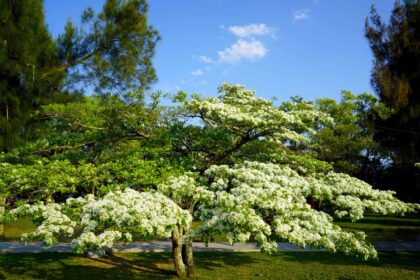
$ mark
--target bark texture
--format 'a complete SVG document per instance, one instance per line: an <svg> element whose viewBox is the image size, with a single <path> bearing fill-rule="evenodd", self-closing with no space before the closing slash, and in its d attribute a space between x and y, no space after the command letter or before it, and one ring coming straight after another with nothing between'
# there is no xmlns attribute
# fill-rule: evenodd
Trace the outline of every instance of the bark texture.
<svg viewBox="0 0 420 280"><path fill-rule="evenodd" d="M184 234L182 227L176 226L172 232L172 248L174 264L177 275L182 278L185 277L193 277L195 274L195 269L193 257L193 253L192 242L188 241L184 242L183 238Z"/></svg>
<svg viewBox="0 0 420 280"><path fill-rule="evenodd" d="M0 221L2 220L4 216L5 210L6 197L4 195L0 195ZM3 236L4 234L4 224L0 222L0 236Z"/></svg>

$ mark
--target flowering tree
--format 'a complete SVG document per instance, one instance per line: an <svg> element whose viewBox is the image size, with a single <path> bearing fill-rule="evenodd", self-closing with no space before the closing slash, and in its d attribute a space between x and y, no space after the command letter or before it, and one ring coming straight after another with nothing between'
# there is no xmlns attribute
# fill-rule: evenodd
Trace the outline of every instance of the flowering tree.
<svg viewBox="0 0 420 280"><path fill-rule="evenodd" d="M48 105L34 115L34 118L45 120L44 126L49 135L42 139L5 154L0 152L0 217L5 207L12 208L18 204L49 200L63 203L68 197L84 196L90 193L99 198L109 192L129 187L140 190L154 187L170 176L181 173L177 160L162 155L165 151L165 141L160 138L164 131L164 118L160 117L162 108L158 104L158 95L151 95L147 104L136 94L129 93L123 98L112 96L96 96L86 97L84 102L79 103L57 104Z"/></svg>
<svg viewBox="0 0 420 280"><path fill-rule="evenodd" d="M297 143L307 140L314 132L313 128L332 121L329 116L316 110L309 104L289 104L286 111L281 107L275 107L272 102L255 97L255 93L240 86L225 85L221 87L218 98L201 98L195 95L192 100L178 99L184 103L177 111L184 118L200 118L201 124L189 124L185 119L180 129L179 122L171 122L173 143L170 156L185 158L184 168L190 170L179 176L173 176L153 188L135 190L124 184L104 196L89 195L83 198L68 198L65 203L41 202L21 206L10 212L10 218L31 215L38 226L36 231L23 236L26 240L41 239L48 245L53 244L59 235L74 237L73 245L76 252L83 252L88 250L103 251L117 241L131 241L133 236L148 237L172 237L174 264L179 276L193 276L194 272L192 241L200 239L208 242L213 235L224 234L231 243L256 240L264 251L272 252L277 249L276 241L280 238L302 246L309 245L358 256L364 259L376 258L376 250L365 241L365 234L361 232L353 233L343 231L333 223L333 217L349 217L354 221L361 219L366 211L383 214L402 214L418 210L420 205L404 203L394 197L392 192L375 190L364 182L344 174L332 172L329 165L303 155L295 154L291 148ZM323 202L323 211L312 208L308 202L309 198ZM193 221L198 221L193 228Z"/></svg>

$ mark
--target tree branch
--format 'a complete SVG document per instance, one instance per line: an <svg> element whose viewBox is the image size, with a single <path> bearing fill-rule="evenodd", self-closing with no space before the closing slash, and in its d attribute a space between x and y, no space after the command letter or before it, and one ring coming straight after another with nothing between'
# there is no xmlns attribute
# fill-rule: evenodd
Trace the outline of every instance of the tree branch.
<svg viewBox="0 0 420 280"><path fill-rule="evenodd" d="M62 151L86 147L90 147L96 144L101 143L114 143L123 140L134 140L138 138L145 138L146 140L150 136L140 132L130 134L122 135L119 137L96 140L89 141L74 145L66 145L55 147L48 149L38 150L19 154L22 155L33 154L46 155L50 155L57 152L64 152Z"/></svg>
<svg viewBox="0 0 420 280"><path fill-rule="evenodd" d="M98 50L95 50L83 56L78 60L71 63L65 64L61 66L57 67L51 68L41 74L41 78L45 78L45 77L54 73L67 71L66 70L75 66L83 63L92 57L97 51Z"/></svg>

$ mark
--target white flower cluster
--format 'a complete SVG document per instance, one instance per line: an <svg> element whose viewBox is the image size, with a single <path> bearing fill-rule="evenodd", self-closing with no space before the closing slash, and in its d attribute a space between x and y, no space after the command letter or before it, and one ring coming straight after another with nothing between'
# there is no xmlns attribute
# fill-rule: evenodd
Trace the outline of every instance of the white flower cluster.
<svg viewBox="0 0 420 280"><path fill-rule="evenodd" d="M76 252L93 251L103 251L118 240L131 241L132 235L147 237L170 237L175 226L180 226L183 230L185 239L201 238L208 240L214 234L225 234L231 243L244 242L252 238L260 243L262 250L272 251L277 249L275 236L280 237L301 246L311 245L333 251L337 250L367 259L376 257L376 252L370 244L366 243L364 234L344 232L338 226L334 225L332 217L325 213L311 208L306 199L311 196L319 201L328 202L338 216L348 216L354 220L361 218L366 210L383 214L401 214L419 209L419 205L404 203L393 197L392 192L374 190L370 185L344 174L333 173L321 174L309 174L303 177L286 165L256 162L244 162L231 167L225 165L211 166L200 178L190 173L172 178L166 183L158 186L158 192L139 192L128 188L123 191L111 192L99 199L90 194L84 198L70 198L63 204L50 203L46 204L24 205L11 212L11 216L16 217L28 215L33 217L38 226L35 232L25 236L26 240L35 238L44 240L48 246L53 244L60 235L71 236L77 228L82 233L72 241ZM192 215L202 222L196 227L191 229Z"/></svg>
<svg viewBox="0 0 420 280"><path fill-rule="evenodd" d="M197 202L202 201L208 201L212 200L214 196L213 192L209 191L204 187L196 183L195 179L190 176L193 174L187 174L177 177L171 177L166 184L160 184L158 187L158 191L171 198L175 202L179 205L185 208L192 206Z"/></svg>
<svg viewBox="0 0 420 280"><path fill-rule="evenodd" d="M76 228L83 230L80 236L73 240L73 244L75 252L92 251L101 251L111 247L116 240L131 241L132 235L147 237L170 237L173 229L177 224L187 228L191 223L191 215L180 207L170 199L162 194L154 192L138 192L132 189L127 189L123 191L111 192L102 198L96 200L91 194L85 198L69 198L65 204L52 203L45 205L41 203L34 205L25 205L13 210L11 214L15 217L22 216L32 216L34 220L39 225L34 233L27 235L26 239L40 239L45 241L48 246L56 242L55 236L64 232L71 236Z"/></svg>
<svg viewBox="0 0 420 280"><path fill-rule="evenodd" d="M23 234L22 239L26 242L34 239L43 240L46 246L51 246L57 241L57 237L61 236L65 236L69 237L73 235L76 224L72 219L63 212L63 205L57 204L56 203L46 204L40 202L34 205L24 205L11 211L9 214L12 219L18 219L19 217L30 216L34 219L33 220L38 226L34 232Z"/></svg>
<svg viewBox="0 0 420 280"><path fill-rule="evenodd" d="M330 172L326 174L319 174L311 176L307 178L311 188L311 194L317 199L323 201L329 201L336 210L335 212L336 216L341 217L348 216L354 221L363 218L364 211L368 211L384 215L397 214L402 214L420 209L418 204L404 203L393 196L394 192L390 191L384 191L373 189L370 185L363 181L345 174Z"/></svg>
<svg viewBox="0 0 420 280"><path fill-rule="evenodd" d="M300 130L313 132L308 124L321 121L330 123L334 121L325 113L315 110L314 106L306 104L305 108L297 108L293 110L286 111L273 106L273 102L260 98L255 97L255 91L247 90L244 86L238 85L230 85L225 83L219 89L220 95L216 98L203 98L196 97L191 101L186 103L187 109L194 114L199 115L206 124L213 127L223 128L235 134L243 135L252 130L254 135L263 136L270 141L280 142L285 140L297 142L307 141L307 137L302 134L295 131L298 127Z"/></svg>
<svg viewBox="0 0 420 280"><path fill-rule="evenodd" d="M391 193L374 190L369 185L347 175L332 173L318 177L303 177L287 166L256 162L245 162L232 167L223 165L210 167L204 174L208 181L208 190L214 192L214 199L200 201L196 217L203 222L199 227L194 229L190 234L191 238L203 237L206 241L213 234L225 233L231 243L248 241L251 237L259 242L264 250L275 250L274 235L278 236L301 246L311 245L333 251L339 250L348 254L358 255L366 259L376 257L376 252L370 244L366 243L364 234L344 232L337 226L333 224L333 219L326 213L312 209L305 199L311 195L329 202L340 211L345 208L349 217L362 217L366 210L384 214L412 212L418 206L411 204L406 204L393 197ZM183 177L182 181L198 188L191 178ZM183 185L178 181L172 180L173 184ZM179 188L175 186L166 188Z"/></svg>
<svg viewBox="0 0 420 280"><path fill-rule="evenodd" d="M115 242L124 239L130 242L132 237L130 233L122 233L119 231L109 231L107 230L96 236L93 232L84 232L76 239L72 240L72 246L76 253L83 253L87 251L96 252L103 252L107 249L112 247Z"/></svg>
<svg viewBox="0 0 420 280"><path fill-rule="evenodd" d="M183 210L169 198L159 193L151 192L139 192L129 188L123 191L113 192L109 193L101 199L95 200L91 196L87 196L86 203L82 208L81 219L81 224L85 231L94 231L101 225L112 225L117 227L118 229L130 231L145 236L160 236L169 237L174 226L178 224L183 225L187 225L190 218L189 214Z"/></svg>

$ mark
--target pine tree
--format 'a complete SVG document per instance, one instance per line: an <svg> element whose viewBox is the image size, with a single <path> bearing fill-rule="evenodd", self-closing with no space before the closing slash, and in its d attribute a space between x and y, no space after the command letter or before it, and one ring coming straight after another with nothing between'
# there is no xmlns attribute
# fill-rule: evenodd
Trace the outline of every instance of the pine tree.
<svg viewBox="0 0 420 280"><path fill-rule="evenodd" d="M0 119L0 150L7 150L23 142L24 137L31 133L24 127L31 112L57 93L58 88L63 78L63 74L53 75L47 79L40 79L41 71L59 62L54 57L56 50L56 46L49 33L44 22L43 5L42 1L34 0L24 0L20 1L1 1L0 6Z"/></svg>
<svg viewBox="0 0 420 280"><path fill-rule="evenodd" d="M395 112L390 117L384 120L378 118L376 125L377 132L376 139L386 147L392 150L394 163L398 166L411 166L420 159L420 103L420 0L406 0L402 2L396 1L392 13L389 24L384 23L374 7L372 7L370 18L366 20L365 34L368 40L374 56L374 65L372 71L371 82L381 101Z"/></svg>
<svg viewBox="0 0 420 280"><path fill-rule="evenodd" d="M157 31L147 23L147 3L143 0L106 0L102 12L95 14L92 9L87 9L82 16L82 27L77 27L69 21L66 25L64 33L56 39L52 38L45 25L42 0L0 1L0 151L7 151L29 140L34 140L44 130L37 119L30 118L31 114L43 105L53 103L63 103L80 100L84 88L93 86L97 93L112 93L127 96L127 92L139 92L135 96L131 95L134 101L142 97L144 91L157 79L151 60L154 54L154 47L159 38Z"/></svg>
<svg viewBox="0 0 420 280"><path fill-rule="evenodd" d="M59 67L51 69L43 75L47 76L58 72L67 72L67 85L71 88L88 85L95 87L96 93L110 93L123 94L134 90L143 93L157 78L151 61L154 54L154 48L160 38L157 31L147 23L148 6L145 0L107 0L101 12L97 14L90 8L86 9L82 16L82 26L79 28L70 21L66 24L64 34L60 35L57 41L61 63Z"/></svg>

